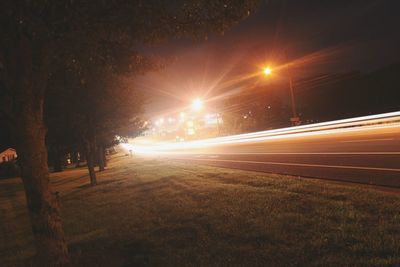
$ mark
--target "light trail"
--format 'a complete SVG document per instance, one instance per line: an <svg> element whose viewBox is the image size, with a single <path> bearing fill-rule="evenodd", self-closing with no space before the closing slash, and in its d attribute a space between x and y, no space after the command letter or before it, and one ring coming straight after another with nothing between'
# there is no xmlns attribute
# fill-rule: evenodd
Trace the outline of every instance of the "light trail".
<svg viewBox="0 0 400 267"><path fill-rule="evenodd" d="M186 152L192 149L206 148L230 144L254 143L271 140L284 139L291 139L314 136L314 137L340 133L359 132L364 132L374 130L388 130L400 127L400 111L395 112L359 117L326 122L307 125L291 127L273 130L222 137L201 140L177 143L156 143L149 145L122 144L128 150L132 149L136 153L146 154L163 153L176 153L184 151Z"/></svg>

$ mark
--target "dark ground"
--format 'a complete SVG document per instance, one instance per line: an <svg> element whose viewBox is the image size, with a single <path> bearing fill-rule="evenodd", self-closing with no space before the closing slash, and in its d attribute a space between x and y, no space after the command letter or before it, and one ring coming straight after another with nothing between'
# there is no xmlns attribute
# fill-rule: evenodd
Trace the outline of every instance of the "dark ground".
<svg viewBox="0 0 400 267"><path fill-rule="evenodd" d="M75 169L52 175L53 186L61 193L63 215L73 266L393 266L400 263L400 194L386 192L367 186L337 184L325 181L300 179L288 176L266 174L142 158L132 158L119 155L111 160L109 169L99 175L99 185L95 187L88 186L89 182L85 169ZM26 266L34 252L22 187L19 179L0 180L0 266Z"/></svg>

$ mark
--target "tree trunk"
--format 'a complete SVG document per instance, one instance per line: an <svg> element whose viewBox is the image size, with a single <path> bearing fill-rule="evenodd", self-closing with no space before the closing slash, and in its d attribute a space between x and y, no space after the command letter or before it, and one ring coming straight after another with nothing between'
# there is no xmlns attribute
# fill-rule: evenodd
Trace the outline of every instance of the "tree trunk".
<svg viewBox="0 0 400 267"><path fill-rule="evenodd" d="M71 154L71 164L75 164L76 169L78 166L79 168L79 162L78 151L72 151Z"/></svg>
<svg viewBox="0 0 400 267"><path fill-rule="evenodd" d="M54 172L62 172L63 168L62 160L62 156L60 152L59 148L55 147L54 149L53 147L53 166Z"/></svg>
<svg viewBox="0 0 400 267"><path fill-rule="evenodd" d="M106 153L106 149L103 145L102 150L103 148L103 154L102 152L103 157L103 161L104 167L107 167L107 160Z"/></svg>
<svg viewBox="0 0 400 267"><path fill-rule="evenodd" d="M82 153L84 152L80 153L80 161L82 162L86 161L86 153Z"/></svg>
<svg viewBox="0 0 400 267"><path fill-rule="evenodd" d="M64 236L63 226L60 215L60 209L58 196L51 191L49 183L49 175L47 161L47 150L45 144L45 137L46 131L43 122L43 112L42 107L33 106L29 107L29 100L23 103L18 103L25 106L19 106L19 111L15 127L16 133L18 160L21 167L21 174L24 185L29 213L36 247L36 256L34 260L34 266L62 266L67 265L69 261L67 245Z"/></svg>
<svg viewBox="0 0 400 267"><path fill-rule="evenodd" d="M90 180L92 186L97 185L97 179L94 167L95 163L94 158L95 160L95 145L93 141L87 141L85 147L86 151L87 167L89 172Z"/></svg>
<svg viewBox="0 0 400 267"><path fill-rule="evenodd" d="M43 111L44 94L46 89L52 55L52 42L40 43L40 38L34 39L36 43L19 32L16 39L8 39L7 52L3 53L7 87L12 91L12 106L14 119L12 121L17 145L18 161L21 168L21 176L23 181L36 252L33 266L64 266L69 263L68 250L64 235L58 196L51 191L49 183L48 158L45 142L46 130L44 126Z"/></svg>
<svg viewBox="0 0 400 267"><path fill-rule="evenodd" d="M105 163L104 156L105 158L104 147L101 145L99 145L97 149L98 162L99 166L99 171L104 171L105 169Z"/></svg>
<svg viewBox="0 0 400 267"><path fill-rule="evenodd" d="M80 167L80 163L83 163L83 165L86 160L86 150L87 149L83 148L81 149L80 149L78 153L79 153L79 158L77 163L76 168Z"/></svg>

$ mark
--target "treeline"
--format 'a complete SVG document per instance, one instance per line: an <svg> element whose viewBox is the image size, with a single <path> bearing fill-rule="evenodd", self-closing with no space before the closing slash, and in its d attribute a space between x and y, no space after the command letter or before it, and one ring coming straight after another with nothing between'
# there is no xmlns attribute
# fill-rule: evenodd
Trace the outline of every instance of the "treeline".
<svg viewBox="0 0 400 267"><path fill-rule="evenodd" d="M143 69L152 67L156 68L156 64L152 65L148 59L143 59L136 61L129 61L130 66L119 66L120 70L105 60L100 48L95 51L85 51L80 55L76 53L67 60L67 64L53 74L49 82L49 89L46 93L44 111L44 118L48 131L46 139L49 155L49 162L53 167L55 171L62 171L62 159L69 155L71 160L77 162L83 158L86 162L92 186L97 183L94 167L98 164L100 172L105 169L106 162L105 151L118 143L117 137L134 137L144 129L144 123L141 118L144 101L144 94L133 86L127 76L136 74L135 68ZM137 62L137 66L132 66Z"/></svg>
<svg viewBox="0 0 400 267"><path fill-rule="evenodd" d="M132 51L128 46L115 44L104 43L100 38L90 49L86 47L86 40L82 40L71 45L52 63L46 91L43 100L43 112L46 150L48 155L47 161L54 171L62 171L67 158L79 165L79 161L84 161L87 166L92 186L97 184L95 166L99 166L99 172L105 169L106 161L105 150L119 143L117 138L133 137L145 130L142 118L142 108L145 100L143 92L134 87L130 77L152 70L160 69L159 61L149 57L140 56ZM18 130L6 113L1 113L2 129L5 140L9 147L15 147ZM22 164L19 159L14 165L11 172L5 176L19 174L14 170ZM7 91L3 81L0 86L2 94ZM8 95L3 95L4 99Z"/></svg>

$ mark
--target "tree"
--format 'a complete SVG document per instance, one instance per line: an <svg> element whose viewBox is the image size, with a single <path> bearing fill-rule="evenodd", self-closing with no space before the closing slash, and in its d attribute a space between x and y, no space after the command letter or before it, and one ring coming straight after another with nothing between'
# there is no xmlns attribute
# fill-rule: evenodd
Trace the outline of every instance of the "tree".
<svg viewBox="0 0 400 267"><path fill-rule="evenodd" d="M82 39L88 41L85 47L89 48L100 40L116 44L134 45L141 42L154 42L177 36L183 36L194 33L198 36L204 36L210 31L222 32L248 15L255 6L257 1L219 0L212 1L202 0L185 1L125 0L96 1L46 0L29 1L17 0L2 0L0 4L0 59L6 93L2 95L2 109L11 119L16 139L23 180L37 253L35 260L39 266L62 265L68 264L68 254L60 215L58 198L50 189L45 140L46 132L43 115L43 105L49 79L52 74L52 64L56 64L63 59L63 53ZM83 38L89 33L97 38Z"/></svg>
<svg viewBox="0 0 400 267"><path fill-rule="evenodd" d="M128 45L130 40L114 43L106 42L103 37L96 34L88 33L73 44L70 54L66 55L67 62L65 69L69 69L70 79L76 82L71 86L75 100L74 111L65 107L65 112L72 112L75 123L80 122L75 129L75 135L78 139L81 147L83 147L86 158L91 184L96 186L97 180L94 168L96 159L99 164L100 171L104 170L104 148L107 143L112 143L119 129L128 125L132 125L131 120L141 109L141 103L139 95L121 82L121 75L135 75L139 72L149 71L158 67L157 62L148 57L144 57L137 54L132 50L132 45ZM88 48L87 43L93 44Z"/></svg>
<svg viewBox="0 0 400 267"><path fill-rule="evenodd" d="M58 73L51 78L50 86L52 90L48 90L46 97L45 116L49 131L47 137L47 142L50 147L50 151L58 151L63 150L64 154L71 153L82 148L80 152L84 152L87 158L87 164L92 186L98 184L94 168L96 158L100 171L104 170L105 161L104 148L117 144L116 136L132 136L138 133L143 129L144 123L140 121L139 116L142 110L143 95L122 77L98 71L94 83L88 81L81 85L80 78L71 71ZM74 103L72 107L70 103Z"/></svg>

